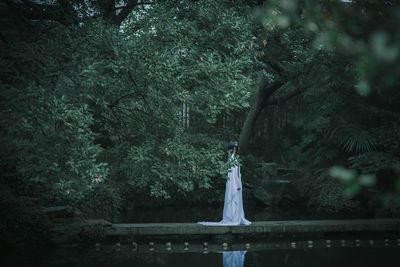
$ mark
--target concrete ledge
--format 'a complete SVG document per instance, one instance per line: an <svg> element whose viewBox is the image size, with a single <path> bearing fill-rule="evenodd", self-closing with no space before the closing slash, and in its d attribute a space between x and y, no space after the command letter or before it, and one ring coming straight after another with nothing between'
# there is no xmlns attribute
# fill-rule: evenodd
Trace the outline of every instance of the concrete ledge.
<svg viewBox="0 0 400 267"><path fill-rule="evenodd" d="M286 233L299 233L342 232L383 232L400 231L400 219L363 219L361 220L318 220L296 221L264 221L254 222L249 226L206 226L195 223L163 223L131 224L127 223L121 224L112 224L111 227L107 227L105 232L106 236L121 236L128 235L132 236L171 235L208 235L239 234Z"/></svg>

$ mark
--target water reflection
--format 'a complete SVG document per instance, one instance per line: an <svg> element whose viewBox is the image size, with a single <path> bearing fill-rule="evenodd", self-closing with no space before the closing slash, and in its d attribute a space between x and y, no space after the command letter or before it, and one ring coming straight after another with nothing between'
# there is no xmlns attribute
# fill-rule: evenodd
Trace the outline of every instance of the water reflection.
<svg viewBox="0 0 400 267"><path fill-rule="evenodd" d="M305 243L297 242L296 248L290 247L290 243L280 247L271 247L269 243L252 243L249 251L232 251L222 250L220 244L209 244L209 250L204 253L202 244L191 244L190 249L186 251L180 246L172 246L172 250L166 250L164 244L159 245L155 244L153 251L149 251L147 243L132 251L132 247L121 245L119 250L112 245L103 245L97 250L92 247L53 248L36 250L32 248L28 250L10 251L2 250L2 267L12 267L16 266L27 267L124 267L177 267L181 266L200 267L208 266L217 267L263 267L267 266L286 267L297 267L301 266L312 267L367 267L400 266L397 261L400 249L396 239L376 240L372 243L361 239L360 246L356 246L356 241L345 241L346 247L341 246L341 242L332 240L332 247L326 247L325 241L318 242L314 241L312 247L308 247ZM243 245L233 244L228 248L243 249Z"/></svg>
<svg viewBox="0 0 400 267"><path fill-rule="evenodd" d="M245 258L245 255L246 251L224 251L222 257L223 255L223 267L243 267Z"/></svg>

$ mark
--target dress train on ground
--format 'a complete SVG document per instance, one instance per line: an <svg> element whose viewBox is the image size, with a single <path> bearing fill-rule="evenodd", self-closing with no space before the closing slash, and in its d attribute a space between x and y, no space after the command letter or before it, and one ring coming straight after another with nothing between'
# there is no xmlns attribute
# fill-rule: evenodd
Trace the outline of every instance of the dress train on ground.
<svg viewBox="0 0 400 267"><path fill-rule="evenodd" d="M240 170L240 166L235 165L228 171L228 178L226 184L225 197L224 202L223 215L223 219L218 222L198 222L199 224L213 226L218 226L241 225L249 225L252 223L245 218L243 206L242 187Z"/></svg>

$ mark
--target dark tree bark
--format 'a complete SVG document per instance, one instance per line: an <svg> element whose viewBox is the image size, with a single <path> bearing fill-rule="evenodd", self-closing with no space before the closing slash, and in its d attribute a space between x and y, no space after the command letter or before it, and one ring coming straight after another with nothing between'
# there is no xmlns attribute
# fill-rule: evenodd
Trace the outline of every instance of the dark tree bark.
<svg viewBox="0 0 400 267"><path fill-rule="evenodd" d="M298 86L296 80L299 76L308 74L311 70L311 66L308 66L296 73L290 73L280 61L269 51L270 45L269 43L272 42L275 48L280 46L280 40L275 40L276 36L272 36L269 41L263 39L262 47L262 51L257 54L261 56L261 61L257 61L268 72L273 71L277 77L272 83L264 77L258 89L258 92L248 113L242 128L239 139L241 149L241 153L246 153L248 149L248 143L251 137L254 128L261 113L267 106L285 102L303 93L309 86ZM273 97L274 93L283 87L286 87L291 82L295 89L283 96L277 97ZM274 54L278 54L276 48Z"/></svg>
<svg viewBox="0 0 400 267"><path fill-rule="evenodd" d="M273 97L273 94L281 88L286 86L294 81L299 75L304 74L308 74L310 70L308 68L304 73L300 72L289 78L290 77L281 76L281 78L271 83L264 78L264 82L260 86L256 97L245 120L240 134L239 141L241 149L241 153L245 153L248 148L248 142L259 117L262 111L268 106L286 102L295 97L305 92L310 85L304 85L295 87L292 91L283 96L277 97ZM327 82L329 79L327 77Z"/></svg>
<svg viewBox="0 0 400 267"><path fill-rule="evenodd" d="M118 25L122 23L122 22L129 14L132 10L132 9L138 5L138 0L128 0L127 5L122 9L118 15L114 16L113 21L114 23Z"/></svg>
<svg viewBox="0 0 400 267"><path fill-rule="evenodd" d="M256 97L246 118L241 131L239 139L240 149L241 147L241 153L246 153L248 146L248 142L253 131L255 125L263 109L267 106L268 100L276 91L284 85L284 82L280 80L270 83L265 77L260 86Z"/></svg>
<svg viewBox="0 0 400 267"><path fill-rule="evenodd" d="M246 118L244 123L240 134L239 141L241 149L241 153L245 153L248 148L248 142L250 138L257 121L260 115L264 108L268 105L268 101L273 94L278 90L286 83L288 79L285 75L286 68L272 55L267 50L267 40L264 40L263 43L262 53L264 61L267 65L261 62L260 63L266 67L272 69L276 73L278 77L275 81L271 82L265 76L259 86L258 91L250 110Z"/></svg>

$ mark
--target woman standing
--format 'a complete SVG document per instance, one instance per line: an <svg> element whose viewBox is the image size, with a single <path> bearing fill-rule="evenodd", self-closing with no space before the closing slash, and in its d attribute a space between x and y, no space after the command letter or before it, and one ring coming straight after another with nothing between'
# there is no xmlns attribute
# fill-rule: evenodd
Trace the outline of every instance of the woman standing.
<svg viewBox="0 0 400 267"><path fill-rule="evenodd" d="M228 145L228 150L229 154L228 163L229 168L227 177L225 195L223 213L223 219L219 222L199 222L200 224L207 225L249 225L252 223L246 219L244 214L242 192L242 186L240 170L240 164L238 155L239 147L237 140L231 140Z"/></svg>

